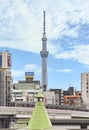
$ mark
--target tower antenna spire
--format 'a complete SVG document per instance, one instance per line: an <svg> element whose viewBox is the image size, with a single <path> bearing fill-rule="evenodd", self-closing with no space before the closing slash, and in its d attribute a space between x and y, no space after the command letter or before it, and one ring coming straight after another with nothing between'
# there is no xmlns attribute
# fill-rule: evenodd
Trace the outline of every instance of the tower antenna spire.
<svg viewBox="0 0 89 130"><path fill-rule="evenodd" d="M45 11L43 11L43 31L45 34Z"/></svg>

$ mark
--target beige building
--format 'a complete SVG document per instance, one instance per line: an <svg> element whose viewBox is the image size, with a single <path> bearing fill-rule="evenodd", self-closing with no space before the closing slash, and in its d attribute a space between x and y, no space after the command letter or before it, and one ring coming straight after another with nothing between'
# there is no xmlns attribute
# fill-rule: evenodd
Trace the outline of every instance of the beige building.
<svg viewBox="0 0 89 130"><path fill-rule="evenodd" d="M81 76L81 95L83 102L83 104L84 106L89 108L89 72L84 72L86 73L82 73Z"/></svg>
<svg viewBox="0 0 89 130"><path fill-rule="evenodd" d="M35 103L37 101L36 96L39 91L40 91L43 92L44 97L44 103L47 104L55 104L55 93L53 92L48 91L44 92L41 90L43 89L37 90L14 90L13 88L12 100L12 104L14 101L15 105L20 104L21 104L21 101L23 105L23 102L25 106L25 103L28 103L26 102L31 103Z"/></svg>
<svg viewBox="0 0 89 130"><path fill-rule="evenodd" d="M11 72L7 70L0 70L0 106L10 106L11 102L11 92L12 84L13 80L12 79Z"/></svg>
<svg viewBox="0 0 89 130"><path fill-rule="evenodd" d="M11 54L7 51L5 52L0 52L0 106L10 106L11 102L11 94L12 82L13 82L10 69L11 67Z"/></svg>
<svg viewBox="0 0 89 130"><path fill-rule="evenodd" d="M30 72L26 73L26 75L25 80L19 81L17 82L19 83L14 83L13 86L11 100L12 104L17 105L17 104L20 105L22 104L20 103L24 104L25 107L27 105L25 104L34 103L36 102L36 98L35 98L37 94L39 91L43 92L44 96L44 103L47 104L55 104L55 93L53 92L48 91L44 92L43 91L41 87L40 86L40 81L38 80L34 80L34 74L31 72Z"/></svg>
<svg viewBox="0 0 89 130"><path fill-rule="evenodd" d="M12 96L12 100L11 101L16 103L19 102L35 102L35 95L40 91L42 91L40 87L40 81L38 80L34 80L34 76L33 72L26 72L25 80L19 81L17 82L19 83L14 83L13 85L12 94L11 98Z"/></svg>
<svg viewBox="0 0 89 130"><path fill-rule="evenodd" d="M40 90L24 90L26 89L22 90L14 90L13 88L12 99L11 101L13 101L11 102L17 104L22 102L26 103L27 102L31 103L36 102L36 98L35 97L39 91ZM42 91L41 89L40 91Z"/></svg>

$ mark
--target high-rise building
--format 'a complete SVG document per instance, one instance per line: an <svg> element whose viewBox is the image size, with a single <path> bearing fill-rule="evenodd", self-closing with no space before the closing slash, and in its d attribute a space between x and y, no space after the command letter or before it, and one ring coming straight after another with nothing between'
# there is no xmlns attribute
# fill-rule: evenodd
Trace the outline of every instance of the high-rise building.
<svg viewBox="0 0 89 130"><path fill-rule="evenodd" d="M81 76L81 94L83 102L83 104L87 107L89 107L89 72L84 72L86 73L82 73Z"/></svg>
<svg viewBox="0 0 89 130"><path fill-rule="evenodd" d="M47 48L47 41L45 27L45 11L43 11L44 17L43 29L43 33L42 44L42 51L40 51L40 54L42 58L42 86L44 92L45 90L46 92L48 83L47 74L47 59L49 51L48 53Z"/></svg>
<svg viewBox="0 0 89 130"><path fill-rule="evenodd" d="M10 106L11 98L11 93L12 81L14 80L12 80L10 68L11 68L11 54L8 52L0 52L0 106Z"/></svg>

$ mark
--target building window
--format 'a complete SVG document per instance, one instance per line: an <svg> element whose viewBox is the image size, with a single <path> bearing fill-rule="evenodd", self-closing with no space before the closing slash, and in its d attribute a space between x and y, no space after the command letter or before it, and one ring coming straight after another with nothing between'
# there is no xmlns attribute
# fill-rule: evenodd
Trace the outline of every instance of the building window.
<svg viewBox="0 0 89 130"><path fill-rule="evenodd" d="M88 85L88 82L86 82L86 85Z"/></svg>
<svg viewBox="0 0 89 130"><path fill-rule="evenodd" d="M88 81L88 78L85 80Z"/></svg>
<svg viewBox="0 0 89 130"><path fill-rule="evenodd" d="M57 99L56 102L58 101Z"/></svg>

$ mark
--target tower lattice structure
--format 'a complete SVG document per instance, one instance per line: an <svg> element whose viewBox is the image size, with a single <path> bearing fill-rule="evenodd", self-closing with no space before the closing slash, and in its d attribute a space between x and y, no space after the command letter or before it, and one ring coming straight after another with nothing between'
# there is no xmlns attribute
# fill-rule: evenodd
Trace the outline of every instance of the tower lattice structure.
<svg viewBox="0 0 89 130"><path fill-rule="evenodd" d="M40 54L42 58L42 85L43 91L46 91L47 89L48 82L47 69L47 59L49 52L47 50L47 40L45 28L45 11L43 11L43 31L42 44L42 51L40 51Z"/></svg>

